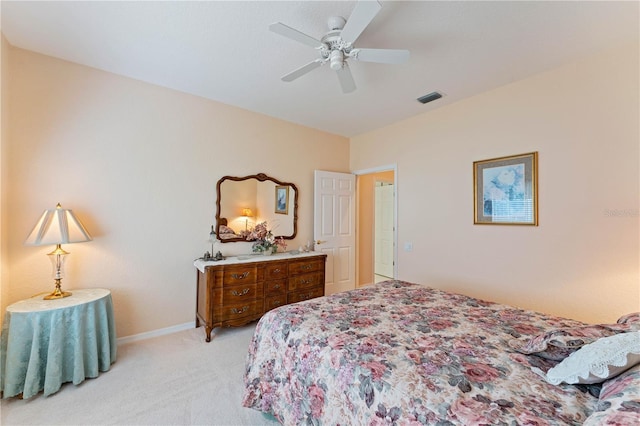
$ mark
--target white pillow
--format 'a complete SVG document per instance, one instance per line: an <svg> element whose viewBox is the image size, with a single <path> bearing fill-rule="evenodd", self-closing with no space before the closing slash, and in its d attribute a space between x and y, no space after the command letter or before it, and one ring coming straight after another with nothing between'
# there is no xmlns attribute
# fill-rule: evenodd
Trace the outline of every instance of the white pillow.
<svg viewBox="0 0 640 426"><path fill-rule="evenodd" d="M542 376L550 383L556 385L561 383L574 384L580 383L585 384L599 383L617 375L640 362L640 331L617 334L602 338L592 343L586 345L570 355L546 373L537 368L531 369L536 373Z"/></svg>

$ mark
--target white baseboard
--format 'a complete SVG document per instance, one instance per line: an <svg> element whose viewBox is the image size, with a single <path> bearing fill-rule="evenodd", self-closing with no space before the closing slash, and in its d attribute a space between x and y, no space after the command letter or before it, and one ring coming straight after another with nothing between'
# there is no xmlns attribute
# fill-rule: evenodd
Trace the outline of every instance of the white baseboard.
<svg viewBox="0 0 640 426"><path fill-rule="evenodd" d="M119 338L117 338L117 343L118 345L147 339L174 333L192 328L195 328L195 321L186 323L152 331L147 332Z"/></svg>

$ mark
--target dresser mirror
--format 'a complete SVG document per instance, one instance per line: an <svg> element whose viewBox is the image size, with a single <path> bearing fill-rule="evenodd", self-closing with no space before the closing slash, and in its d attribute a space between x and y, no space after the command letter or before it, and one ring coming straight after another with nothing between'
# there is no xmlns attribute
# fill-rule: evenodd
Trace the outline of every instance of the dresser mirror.
<svg viewBox="0 0 640 426"><path fill-rule="evenodd" d="M282 182L262 173L240 177L226 176L217 181L216 217L216 233L218 240L224 243L231 242L245 241L247 233L258 223L267 222L268 229L277 237L292 239L296 236L297 228L298 189L293 183Z"/></svg>

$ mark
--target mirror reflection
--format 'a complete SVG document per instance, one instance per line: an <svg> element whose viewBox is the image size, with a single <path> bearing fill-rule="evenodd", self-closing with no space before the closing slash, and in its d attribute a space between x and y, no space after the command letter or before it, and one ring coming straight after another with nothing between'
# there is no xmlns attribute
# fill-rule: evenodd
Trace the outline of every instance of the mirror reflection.
<svg viewBox="0 0 640 426"><path fill-rule="evenodd" d="M280 181L261 173L256 175L240 177L226 176L219 180L217 185L216 220L216 230L217 238L222 242L244 241L248 232L258 223L267 222L269 228L275 236L293 240L297 231L297 189L294 184Z"/></svg>

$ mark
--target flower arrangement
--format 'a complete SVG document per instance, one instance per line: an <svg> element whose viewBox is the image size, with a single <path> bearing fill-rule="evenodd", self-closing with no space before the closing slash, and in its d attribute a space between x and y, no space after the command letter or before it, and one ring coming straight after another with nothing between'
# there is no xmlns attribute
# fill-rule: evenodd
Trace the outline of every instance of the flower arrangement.
<svg viewBox="0 0 640 426"><path fill-rule="evenodd" d="M265 222L259 223L247 233L246 238L247 241L254 241L252 248L252 252L267 254L275 253L280 246L284 251L286 248L286 243L282 237L276 238L268 228L266 220Z"/></svg>

